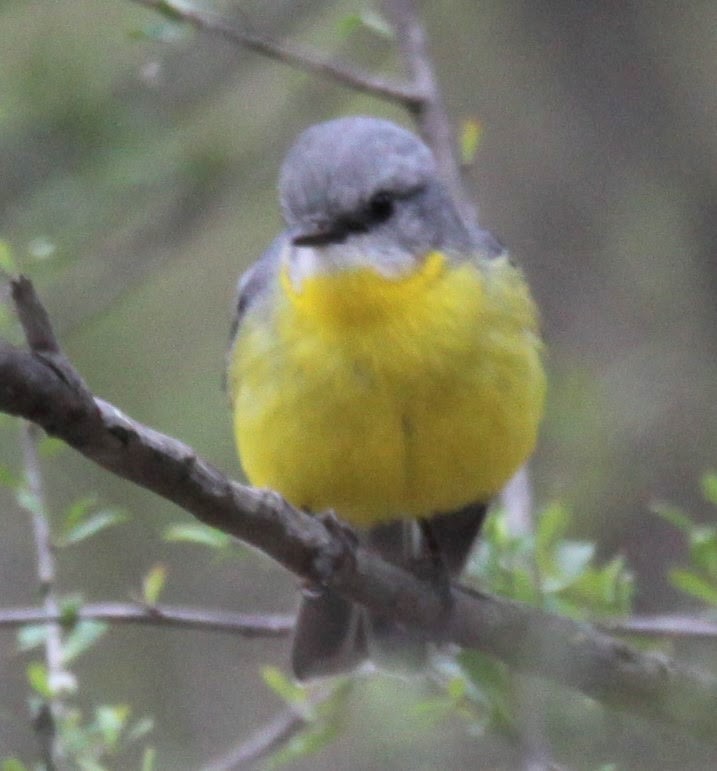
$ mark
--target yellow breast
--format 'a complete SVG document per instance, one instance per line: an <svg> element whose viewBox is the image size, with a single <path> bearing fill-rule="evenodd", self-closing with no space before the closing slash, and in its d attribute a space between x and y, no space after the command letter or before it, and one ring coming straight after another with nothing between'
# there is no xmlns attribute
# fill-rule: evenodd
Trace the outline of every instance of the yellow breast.
<svg viewBox="0 0 717 771"><path fill-rule="evenodd" d="M545 385L533 303L521 273L502 258L479 265L472 263L451 264L439 253L431 253L411 275L391 280L367 269L322 274L304 281L298 291L283 274L270 312L256 313L245 318L233 352L229 373L238 450L250 483L275 489L296 505L316 512L332 508L351 524L366 526L395 519L450 511L475 501L484 501L496 494L532 451L543 406Z"/></svg>

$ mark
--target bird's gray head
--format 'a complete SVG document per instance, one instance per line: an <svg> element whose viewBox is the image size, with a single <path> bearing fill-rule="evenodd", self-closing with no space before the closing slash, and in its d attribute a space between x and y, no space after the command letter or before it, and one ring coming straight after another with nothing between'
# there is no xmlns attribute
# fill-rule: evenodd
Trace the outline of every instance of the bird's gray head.
<svg viewBox="0 0 717 771"><path fill-rule="evenodd" d="M370 266L389 276L406 272L429 251L436 249L468 253L470 239L453 202L438 179L433 155L426 145L410 132L388 121L370 117L353 116L334 120L312 126L300 135L284 161L280 176L280 199L291 242L292 267L305 266L297 272Z"/></svg>

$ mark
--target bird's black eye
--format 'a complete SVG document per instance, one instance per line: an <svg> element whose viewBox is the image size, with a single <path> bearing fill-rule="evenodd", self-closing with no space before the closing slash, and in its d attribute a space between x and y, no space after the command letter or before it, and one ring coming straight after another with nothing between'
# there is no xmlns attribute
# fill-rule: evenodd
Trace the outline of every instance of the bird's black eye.
<svg viewBox="0 0 717 771"><path fill-rule="evenodd" d="M366 211L367 217L371 223L380 223L384 222L390 218L394 211L394 201L390 193L383 191L379 191L371 197L368 203Z"/></svg>

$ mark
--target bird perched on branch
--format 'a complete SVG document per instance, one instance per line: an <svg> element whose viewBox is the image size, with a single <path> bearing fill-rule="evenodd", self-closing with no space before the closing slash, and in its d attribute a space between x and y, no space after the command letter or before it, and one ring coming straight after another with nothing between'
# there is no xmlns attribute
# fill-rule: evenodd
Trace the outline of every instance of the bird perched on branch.
<svg viewBox="0 0 717 771"><path fill-rule="evenodd" d="M545 384L535 306L523 276L491 234L465 225L439 177L431 150L412 133L386 120L355 116L314 125L299 136L282 165L279 188L286 229L240 280L228 370L237 448L249 482L276 490L296 506L315 513L332 510L389 560L410 567L421 553L431 552L453 577L461 571L484 517L486 506L533 451L543 407ZM303 678L346 671L369 657L410 656L423 646L412 631L367 613L325 587L308 587L303 596L294 637L292 663L296 676Z"/></svg>

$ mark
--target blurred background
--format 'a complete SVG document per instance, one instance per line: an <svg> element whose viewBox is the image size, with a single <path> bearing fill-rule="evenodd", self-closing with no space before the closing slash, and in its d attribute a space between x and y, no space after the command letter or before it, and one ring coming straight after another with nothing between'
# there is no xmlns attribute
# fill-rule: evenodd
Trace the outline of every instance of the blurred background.
<svg viewBox="0 0 717 771"><path fill-rule="evenodd" d="M529 0L452 0L421 6L452 121L479 119L484 132L470 177L483 224L505 241L526 271L542 312L550 377L549 407L532 469L537 506L559 499L575 512L575 535L596 540L603 557L624 553L636 576L636 608L642 612L689 608L666 583L666 570L684 558L684 542L649 509L657 499L681 505L699 521L715 517L700 495L699 477L717 461L717 4L633 2L534 3ZM295 134L313 122L348 113L375 113L410 125L401 110L176 25L125 0L5 1L0 3L0 233L20 267L35 279L67 352L94 391L135 418L183 440L227 473L240 476L221 377L235 277L258 257L281 226L274 192L278 167ZM263 664L286 666L287 644L197 632L118 628L78 664L81 704L124 703L154 719L159 769L195 769L269 719L282 704L260 679ZM48 496L57 515L81 494L129 512L132 520L60 555L59 588L94 601L138 594L142 575L156 562L167 565L169 579L162 600L246 611L289 611L295 606L295 581L266 559L241 547L220 558L197 545L165 543L163 529L189 516L65 451L45 463ZM499 736L485 743L452 724L427 730L401 726L394 717L410 704L413 684L387 702L375 683L365 683L350 699L347 734L301 768L464 768L513 766ZM351 0L245 0L205 4L276 38L290 39L383 73L399 73L392 39L351 20L373 6ZM31 604L37 600L32 535L11 494L1 488L0 607ZM37 757L26 704L25 658L16 653L13 633L0 630L0 756ZM609 760L616 735L635 749L634 767L643 767L645 747L613 723L611 733L574 741L588 768ZM8 419L0 425L0 462L18 468L18 426Z"/></svg>

